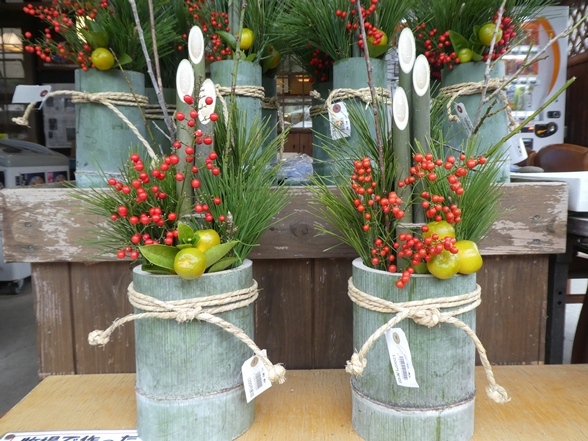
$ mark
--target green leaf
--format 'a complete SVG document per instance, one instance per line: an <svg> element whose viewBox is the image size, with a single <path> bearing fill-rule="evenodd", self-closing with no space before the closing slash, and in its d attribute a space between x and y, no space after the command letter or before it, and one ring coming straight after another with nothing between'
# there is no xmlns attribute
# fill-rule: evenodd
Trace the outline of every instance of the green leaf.
<svg viewBox="0 0 588 441"><path fill-rule="evenodd" d="M368 41L367 46L368 44L368 52L371 58L377 58L385 54L390 50L390 46L388 45L374 45Z"/></svg>
<svg viewBox="0 0 588 441"><path fill-rule="evenodd" d="M230 33L223 31L217 31L216 33L230 46L232 50L236 50L236 39L234 35Z"/></svg>
<svg viewBox="0 0 588 441"><path fill-rule="evenodd" d="M142 265L142 270L150 273L166 275L175 274L175 272L171 270L151 264L146 263Z"/></svg>
<svg viewBox="0 0 588 441"><path fill-rule="evenodd" d="M229 267L240 260L236 257L226 257L221 259L217 262L214 265L210 266L207 272L210 273L221 271Z"/></svg>
<svg viewBox="0 0 588 441"><path fill-rule="evenodd" d="M191 227L186 224L182 222L178 222L178 239L181 244L185 244L188 243L193 245L195 244L194 239L194 231Z"/></svg>
<svg viewBox="0 0 588 441"><path fill-rule="evenodd" d="M206 258L207 268L211 267L213 265L225 256L239 241L234 240L228 242L217 245L210 248L204 253Z"/></svg>
<svg viewBox="0 0 588 441"><path fill-rule="evenodd" d="M179 250L175 247L158 244L148 245L139 247L139 250L144 257L153 265L171 270L174 270L174 259Z"/></svg>
<svg viewBox="0 0 588 441"><path fill-rule="evenodd" d="M121 66L132 62L133 61L131 57L127 54L125 53L121 53L123 54L117 54L117 58Z"/></svg>
<svg viewBox="0 0 588 441"><path fill-rule="evenodd" d="M456 53L463 49L472 49L472 46L468 40L460 34L456 32L452 31L449 31L449 35L451 43Z"/></svg>
<svg viewBox="0 0 588 441"><path fill-rule="evenodd" d="M472 57L472 61L481 61L483 60L483 56L478 53L474 51L473 52Z"/></svg>
<svg viewBox="0 0 588 441"><path fill-rule="evenodd" d="M254 62L257 56L256 52L251 54L250 54L243 60L245 61Z"/></svg>
<svg viewBox="0 0 588 441"><path fill-rule="evenodd" d="M85 41L92 47L96 47L96 43L94 40L93 33L85 29L82 28L78 30L80 31L80 32L83 36Z"/></svg>
<svg viewBox="0 0 588 441"><path fill-rule="evenodd" d="M187 248L192 248L193 246L193 244L189 243L185 244L180 244L176 245L176 248L179 250Z"/></svg>

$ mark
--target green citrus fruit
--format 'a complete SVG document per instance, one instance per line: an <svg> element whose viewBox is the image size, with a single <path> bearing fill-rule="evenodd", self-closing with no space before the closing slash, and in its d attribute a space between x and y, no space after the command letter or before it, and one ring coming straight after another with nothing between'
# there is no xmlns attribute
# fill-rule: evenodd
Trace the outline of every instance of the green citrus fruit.
<svg viewBox="0 0 588 441"><path fill-rule="evenodd" d="M281 59L281 56L277 50L273 49L271 53L268 63L267 64L268 71L277 67Z"/></svg>
<svg viewBox="0 0 588 441"><path fill-rule="evenodd" d="M454 276L458 271L460 266L460 262L458 254L453 254L447 250L443 250L440 254L433 256L429 262L427 262L427 267L430 273L439 279L448 279Z"/></svg>
<svg viewBox="0 0 588 441"><path fill-rule="evenodd" d="M207 229L205 230L198 230L197 233L199 235L199 239L196 244L196 248L201 251L204 252L213 246L218 245L221 243L220 237L216 231L211 229Z"/></svg>
<svg viewBox="0 0 588 441"><path fill-rule="evenodd" d="M447 237L455 238L455 230L453 226L446 221L442 220L443 221L432 221L427 224L428 230L427 232L423 232L423 238L427 238L436 234L439 236L439 241Z"/></svg>
<svg viewBox="0 0 588 441"><path fill-rule="evenodd" d="M463 48L457 54L460 61L460 63L466 63L471 61L473 56L473 52L471 49L467 48Z"/></svg>
<svg viewBox="0 0 588 441"><path fill-rule="evenodd" d="M482 26L478 32L478 38L481 43L486 46L490 46L496 25L492 22L488 22ZM495 43L497 43L502 37L502 30L498 29L496 34Z"/></svg>
<svg viewBox="0 0 588 441"><path fill-rule="evenodd" d="M455 243L455 246L459 249L458 253L460 264L458 272L461 274L471 274L476 272L483 266L483 260L476 243L468 240L460 240Z"/></svg>
<svg viewBox="0 0 588 441"><path fill-rule="evenodd" d="M177 253L174 260L174 271L181 277L188 280L196 279L202 275L206 268L206 258L203 252L196 248L190 247L192 248L184 248Z"/></svg>
<svg viewBox="0 0 588 441"><path fill-rule="evenodd" d="M115 62L114 58L112 54L108 49L100 47L96 49L92 52L91 57L92 62L97 69L102 70L109 70L114 66Z"/></svg>
<svg viewBox="0 0 588 441"><path fill-rule="evenodd" d="M254 34L252 30L248 28L243 28L241 34L241 42L240 46L242 50L246 50L250 48L253 44L254 38Z"/></svg>

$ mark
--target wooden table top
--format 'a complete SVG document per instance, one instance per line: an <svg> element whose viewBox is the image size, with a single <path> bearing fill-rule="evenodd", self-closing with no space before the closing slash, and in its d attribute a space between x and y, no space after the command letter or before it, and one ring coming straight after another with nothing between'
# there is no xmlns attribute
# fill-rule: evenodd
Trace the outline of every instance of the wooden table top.
<svg viewBox="0 0 588 441"><path fill-rule="evenodd" d="M505 387L512 398L510 402L500 405L489 400L484 393L486 382L484 374L480 367L476 367L476 382L478 390L475 411L475 432L473 440L576 441L588 439L588 364L580 365L505 366L494 367L494 372L498 383ZM110 429L134 429L136 414L134 390L134 374L102 374L92 375L48 377L0 420L0 435L10 432L24 432L58 430ZM361 440L351 427L351 397L348 374L341 370L306 370L302 371L288 371L286 384L274 386L256 399L256 415L254 425L238 441L247 441L266 439L276 441L323 440Z"/></svg>

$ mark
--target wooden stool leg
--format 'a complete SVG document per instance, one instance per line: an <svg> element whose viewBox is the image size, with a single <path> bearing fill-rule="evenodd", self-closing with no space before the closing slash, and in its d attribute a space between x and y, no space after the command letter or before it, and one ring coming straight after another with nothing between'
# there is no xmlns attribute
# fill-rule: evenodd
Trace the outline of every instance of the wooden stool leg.
<svg viewBox="0 0 588 441"><path fill-rule="evenodd" d="M579 317L573 344L572 350L571 363L573 364L588 363L588 289L584 298L583 305Z"/></svg>

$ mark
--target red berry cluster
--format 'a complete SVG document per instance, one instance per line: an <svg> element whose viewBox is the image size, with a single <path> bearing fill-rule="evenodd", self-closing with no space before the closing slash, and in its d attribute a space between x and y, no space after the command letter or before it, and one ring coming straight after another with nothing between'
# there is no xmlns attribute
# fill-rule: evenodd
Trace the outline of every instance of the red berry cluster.
<svg viewBox="0 0 588 441"><path fill-rule="evenodd" d="M122 180L112 177L107 180L108 185L114 190L115 197L102 199L111 211L110 219L114 223L114 230L121 236L124 245L116 251L117 258L129 257L134 260L140 258L139 247L143 245L160 244L173 245L178 237L177 224L179 217L177 210L179 202L177 184L188 179L191 187L196 193L193 209L199 218L208 223L218 222L223 224L226 220L226 215L220 215L215 219L210 210L210 206L219 206L223 203L220 197L206 194L202 189L201 181L198 177L201 169L205 170L212 176L219 176L221 171L217 163L219 158L216 152L210 151L203 160L199 161L196 149L199 145L206 146L212 144L212 137L198 129L194 131L193 142L188 145L176 140L172 145L172 153L150 163L146 164L138 153L133 153L123 169ZM178 112L176 117L181 129L193 128L198 117L198 110L193 107L188 116ZM191 96L184 96L185 102L193 106L196 100ZM212 113L210 117L211 121L218 121L218 115ZM212 104L212 98L203 100L207 105Z"/></svg>
<svg viewBox="0 0 588 441"><path fill-rule="evenodd" d="M425 23L415 26L415 38L418 44L420 44L422 53L426 56L430 64L432 76L438 79L441 79L441 71L445 68L452 69L454 65L462 63L452 44L450 38L449 30L441 31L439 29L430 27ZM499 27L502 31L502 38L495 42L494 50L492 56L493 60L497 59L507 51L511 41L517 36L511 17L503 16ZM489 56L489 48L486 46L481 54L483 62L487 60ZM477 41L478 37L474 35L472 40ZM498 13L494 17L495 22L498 17ZM471 36L467 35L466 40Z"/></svg>
<svg viewBox="0 0 588 441"><path fill-rule="evenodd" d="M186 0L188 11L194 19L196 23L210 42L206 49L205 55L205 59L210 62L219 61L227 59L232 55L232 51L230 47L226 45L220 36L217 32L222 31L230 33L229 20L227 12L209 10L209 6L205 4L202 0Z"/></svg>
<svg viewBox="0 0 588 441"><path fill-rule="evenodd" d="M420 180L424 180L427 188L436 189L436 183L443 179L447 181L448 190L458 196L463 195L465 190L462 184L463 178L467 176L470 171L479 165L484 165L487 161L484 156L468 158L462 153L457 158L451 154L444 160L436 158L430 153L424 155L419 153L413 156L414 164L410 169L410 176L397 184L401 188L411 185ZM461 218L461 211L455 203L449 203L444 196L427 191L423 191L420 196L423 200L421 204L428 218L439 221L443 219L450 223L458 223Z"/></svg>
<svg viewBox="0 0 588 441"><path fill-rule="evenodd" d="M375 194L377 187L377 182L373 179L371 163L370 159L366 157L361 160L354 161L354 170L351 179L351 187L356 196L353 202L356 211L362 215L363 219L363 224L362 228L364 232L369 232L373 227L381 222L380 213L387 215L391 214L396 219L400 219L404 217L404 212L400 207L402 201L393 191L388 194L383 196Z"/></svg>
<svg viewBox="0 0 588 441"><path fill-rule="evenodd" d="M378 29L371 23L370 18L376 11L379 0L370 0L370 4L368 8L361 6L361 12L364 22L367 38L372 44L377 45L381 43L381 40L385 34L383 31ZM356 4L358 0L350 0L350 8L349 12L338 9L335 12L336 16L342 20L347 21L346 26L347 31L352 32L356 32L359 28L359 22L357 18L357 8ZM365 46L361 32L358 37L358 45L363 50Z"/></svg>
<svg viewBox="0 0 588 441"><path fill-rule="evenodd" d="M334 63L332 58L327 54L323 52L318 49L315 49L309 62L309 64L313 70L313 78L318 82L324 82L328 81L332 79L332 67Z"/></svg>
<svg viewBox="0 0 588 441"><path fill-rule="evenodd" d="M109 11L108 0L93 0L82 2L67 0L53 0L50 6L28 4L22 9L25 13L35 17L48 24L50 26L45 28L43 38L32 41L33 36L31 32L24 32L25 42L24 49L30 53L34 53L46 63L70 61L80 66L84 71L93 66L90 57L92 49L89 45L82 42L77 36L78 31L76 17L84 17L96 20L101 11ZM60 37L53 36L58 33Z"/></svg>

